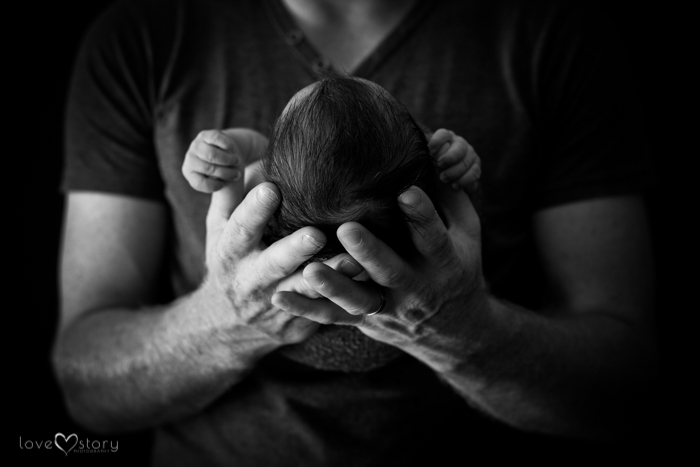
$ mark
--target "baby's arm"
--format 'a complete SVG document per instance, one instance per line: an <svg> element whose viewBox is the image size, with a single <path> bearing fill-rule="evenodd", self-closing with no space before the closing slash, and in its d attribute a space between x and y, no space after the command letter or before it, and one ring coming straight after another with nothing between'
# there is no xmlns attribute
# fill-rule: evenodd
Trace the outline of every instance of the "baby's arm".
<svg viewBox="0 0 700 467"><path fill-rule="evenodd" d="M440 173L440 180L445 183L450 183L454 189L464 189L471 194L476 191L481 173L481 162L479 157L472 147L465 139L446 129L439 129L430 136L428 143L431 153L436 160Z"/></svg>

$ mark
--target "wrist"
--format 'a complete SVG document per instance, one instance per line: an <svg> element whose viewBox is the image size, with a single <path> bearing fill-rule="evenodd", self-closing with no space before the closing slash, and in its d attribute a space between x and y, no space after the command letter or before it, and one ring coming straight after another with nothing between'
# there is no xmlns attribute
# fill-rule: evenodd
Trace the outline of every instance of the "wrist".
<svg viewBox="0 0 700 467"><path fill-rule="evenodd" d="M472 372L469 368L486 350L491 344L496 331L497 323L495 316L495 299L489 293L485 283L481 282L478 287L445 305L442 310L425 323L426 331L419 339L411 343L411 349L404 349L424 362L437 372L443 374L461 374Z"/></svg>

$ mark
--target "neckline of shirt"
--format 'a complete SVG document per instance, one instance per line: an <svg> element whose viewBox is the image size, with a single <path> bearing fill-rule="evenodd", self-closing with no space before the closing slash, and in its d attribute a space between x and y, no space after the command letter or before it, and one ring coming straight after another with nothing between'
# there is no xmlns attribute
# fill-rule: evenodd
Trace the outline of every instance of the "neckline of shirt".
<svg viewBox="0 0 700 467"><path fill-rule="evenodd" d="M316 50L296 23L290 13L283 4L281 0L263 0L263 4L277 34L288 46L294 57L315 77L320 73L330 70L332 66L331 61ZM367 79L391 54L408 36L415 27L424 20L434 3L426 0L418 0L401 21L370 53L350 74L354 76Z"/></svg>

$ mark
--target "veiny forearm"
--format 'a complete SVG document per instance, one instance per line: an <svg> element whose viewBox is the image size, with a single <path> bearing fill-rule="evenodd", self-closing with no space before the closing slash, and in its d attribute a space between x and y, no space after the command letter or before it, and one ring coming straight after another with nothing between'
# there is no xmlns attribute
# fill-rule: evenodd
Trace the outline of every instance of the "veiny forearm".
<svg viewBox="0 0 700 467"><path fill-rule="evenodd" d="M150 427L196 412L243 378L259 358L280 345L278 341L249 327L239 326L220 314L228 312L226 304L218 303L204 290L200 290L169 305L136 310L118 308L98 310L84 314L60 332L54 348L54 365L70 411L79 422L96 431L120 431Z"/></svg>
<svg viewBox="0 0 700 467"><path fill-rule="evenodd" d="M489 318L484 320L469 340L454 336L423 339L411 353L434 367L441 376L473 405L494 417L520 429L558 435L595 438L608 438L621 436L640 419L634 417L640 414L637 404L643 400L652 385L657 365L653 339L646 332L609 314L592 312L575 315L552 314L542 315L490 297L484 302Z"/></svg>

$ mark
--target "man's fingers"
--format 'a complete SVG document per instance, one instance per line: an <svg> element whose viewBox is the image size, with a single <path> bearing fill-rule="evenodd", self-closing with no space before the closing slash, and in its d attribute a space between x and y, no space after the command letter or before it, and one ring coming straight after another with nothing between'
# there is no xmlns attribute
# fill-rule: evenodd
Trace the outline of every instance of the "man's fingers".
<svg viewBox="0 0 700 467"><path fill-rule="evenodd" d="M413 186L399 196L399 203L401 208L408 217L409 228L415 247L423 256L441 259L453 254L452 244L446 227L440 218L432 202L420 188ZM445 185L439 184L442 188Z"/></svg>
<svg viewBox="0 0 700 467"><path fill-rule="evenodd" d="M272 296L271 301L274 306L293 315L303 317L312 321L322 324L356 325L362 323L365 317L352 315L348 313L340 307L332 302L324 298L314 299L310 299L291 292L277 292Z"/></svg>
<svg viewBox="0 0 700 467"><path fill-rule="evenodd" d="M234 210L241 202L243 198L243 178L239 176L234 181L227 183L220 189L212 194L208 217L213 216L213 220L217 222L227 222Z"/></svg>
<svg viewBox="0 0 700 467"><path fill-rule="evenodd" d="M319 293L352 315L360 315L372 313L377 310L383 301L376 285L371 282L356 281L344 276L326 265L319 263L312 263L305 268L303 274L306 281Z"/></svg>
<svg viewBox="0 0 700 467"><path fill-rule="evenodd" d="M230 197L221 191L213 194L210 215L215 217L215 221L220 223L222 219L227 219L220 242L224 242L233 253L248 251L253 248L257 247L261 239L266 225L277 208L281 197L276 186L268 182L262 183L249 192L237 207L235 201L243 196L243 180L241 177L232 189L233 193ZM225 216L229 213L230 217Z"/></svg>
<svg viewBox="0 0 700 467"><path fill-rule="evenodd" d="M247 193L255 187L265 181L262 172L261 166L261 162L262 161L258 160L254 162L249 164L245 167L244 180L245 192Z"/></svg>
<svg viewBox="0 0 700 467"><path fill-rule="evenodd" d="M383 242L377 238L361 225L355 222L349 222L340 226L337 232L338 238L348 253L364 268L371 279L378 284L387 287L396 287L401 288L407 286L410 276L408 269L408 264Z"/></svg>
<svg viewBox="0 0 700 467"><path fill-rule="evenodd" d="M325 235L319 230L312 227L305 227L288 236L281 239L269 246L261 252L256 261L255 273L264 278L270 278L274 280L279 280L293 273L302 264L322 249L326 242Z"/></svg>
<svg viewBox="0 0 700 467"><path fill-rule="evenodd" d="M275 292L293 292L312 299L322 296L304 279L302 270L299 270L294 273L280 280L275 288Z"/></svg>
<svg viewBox="0 0 700 467"><path fill-rule="evenodd" d="M479 237L481 232L480 221L471 199L465 191L450 189L447 185L437 184L435 188L435 195L436 201L439 205L445 218L447 225L450 231L460 231L466 233L470 238Z"/></svg>
<svg viewBox="0 0 700 467"><path fill-rule="evenodd" d="M320 295L313 286L312 286L304 279L302 269L297 271L281 280L276 287L276 291L285 291L294 292L309 298L318 298ZM363 268L351 257L348 254L344 253L322 262L346 277L351 278L358 276L363 272Z"/></svg>

